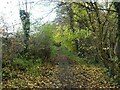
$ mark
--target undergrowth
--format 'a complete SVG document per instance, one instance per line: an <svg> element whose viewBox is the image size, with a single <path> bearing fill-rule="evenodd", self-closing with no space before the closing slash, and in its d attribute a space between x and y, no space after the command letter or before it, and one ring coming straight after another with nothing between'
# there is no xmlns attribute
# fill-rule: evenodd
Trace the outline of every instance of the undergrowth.
<svg viewBox="0 0 120 90"><path fill-rule="evenodd" d="M7 64L4 68L3 66L3 74L2 72L3 79L8 79L17 78L17 75L23 73L29 74L33 76L35 76L40 75L41 71L40 73L40 69L39 69L42 64L43 63L41 59L31 60L33 59L29 60L19 58L15 58L17 59L14 59L12 63L8 65Z"/></svg>

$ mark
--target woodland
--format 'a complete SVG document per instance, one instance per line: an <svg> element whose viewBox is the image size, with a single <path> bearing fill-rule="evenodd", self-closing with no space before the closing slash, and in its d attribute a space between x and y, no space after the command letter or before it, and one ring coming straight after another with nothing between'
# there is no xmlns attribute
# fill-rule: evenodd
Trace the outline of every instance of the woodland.
<svg viewBox="0 0 120 90"><path fill-rule="evenodd" d="M26 10L20 10L20 18L22 25L22 30L15 33L10 33L4 32L2 38L1 36L2 42L2 75L1 73L2 79L2 88L6 90L12 88L23 89L27 88L32 90L33 88L35 89L39 88L43 89L52 89L56 88L63 89L70 89L74 88L78 89L82 88L86 89L93 88L116 88L116 90L120 88L120 2L112 2L110 3L106 2L102 5L97 2L58 2L55 9L57 14L55 20L53 21L42 24L38 22L31 28L30 15Z"/></svg>

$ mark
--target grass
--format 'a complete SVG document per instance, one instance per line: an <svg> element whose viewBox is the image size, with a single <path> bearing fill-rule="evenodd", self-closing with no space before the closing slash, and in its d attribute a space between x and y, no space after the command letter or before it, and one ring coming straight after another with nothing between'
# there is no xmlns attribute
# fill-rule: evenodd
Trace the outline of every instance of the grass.
<svg viewBox="0 0 120 90"><path fill-rule="evenodd" d="M73 53L72 51L69 51L68 49L62 46L53 48L56 49L54 50L55 52L54 53L58 53L66 56L71 59L70 60L74 60L77 61L79 64L87 64L87 62L86 63L87 59L86 58L80 58L79 56L76 55L76 53ZM56 50L57 49L57 50Z"/></svg>

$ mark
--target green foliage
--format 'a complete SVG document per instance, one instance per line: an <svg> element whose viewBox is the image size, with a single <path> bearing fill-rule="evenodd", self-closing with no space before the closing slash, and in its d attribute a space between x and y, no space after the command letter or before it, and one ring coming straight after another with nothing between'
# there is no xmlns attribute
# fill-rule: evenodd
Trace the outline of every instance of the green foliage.
<svg viewBox="0 0 120 90"><path fill-rule="evenodd" d="M87 11L81 7L82 6L78 3L66 3L64 6L59 9L60 11L59 16L60 20L61 18L63 23L59 23L59 19L58 20L58 25L56 26L56 30L54 32L54 38L55 42L60 43L71 51L76 52L78 52L78 50L80 47L79 43L80 44L81 44L80 41L80 39L84 39L89 38L89 35L90 37L92 32L89 30L89 26L87 20L88 20ZM64 17L65 16L67 17Z"/></svg>
<svg viewBox="0 0 120 90"><path fill-rule="evenodd" d="M25 70L31 66L32 66L33 62L32 63L30 59L28 62L28 60L17 58L16 60L15 58L12 64L17 68L15 69L24 70Z"/></svg>
<svg viewBox="0 0 120 90"><path fill-rule="evenodd" d="M51 56L55 56L57 53L58 47L54 45L52 45L51 48Z"/></svg>
<svg viewBox="0 0 120 90"><path fill-rule="evenodd" d="M91 35L91 31L86 28L87 29L83 29L77 30L73 33L69 28L69 26L65 26L67 25L63 26L58 26L56 27L56 31L54 31L54 37L53 37L56 43L60 43L67 48L72 51L76 50L75 49L75 44L74 40L79 39L87 38Z"/></svg>

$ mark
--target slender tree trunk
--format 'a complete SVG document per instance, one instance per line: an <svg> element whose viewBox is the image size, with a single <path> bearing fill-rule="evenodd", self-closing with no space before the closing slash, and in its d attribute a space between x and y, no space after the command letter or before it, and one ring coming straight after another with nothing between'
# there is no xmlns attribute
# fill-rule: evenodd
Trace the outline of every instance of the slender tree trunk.
<svg viewBox="0 0 120 90"><path fill-rule="evenodd" d="M116 11L118 15L118 27L117 30L118 28L117 36L116 49L115 51L119 61L120 61L120 2L115 2L114 4Z"/></svg>

